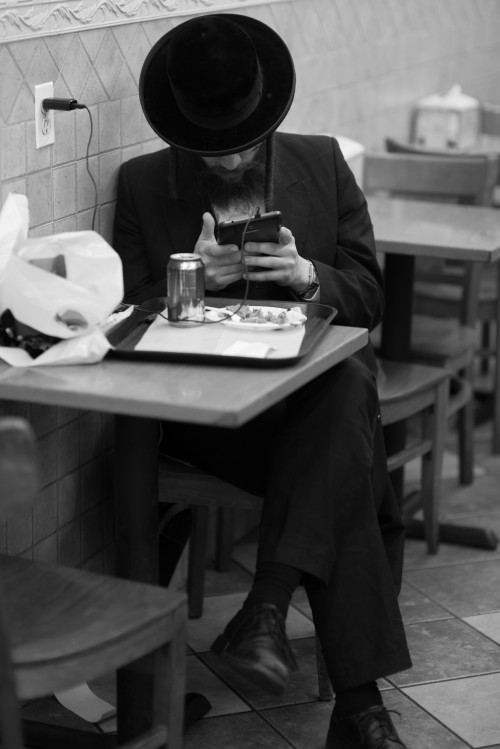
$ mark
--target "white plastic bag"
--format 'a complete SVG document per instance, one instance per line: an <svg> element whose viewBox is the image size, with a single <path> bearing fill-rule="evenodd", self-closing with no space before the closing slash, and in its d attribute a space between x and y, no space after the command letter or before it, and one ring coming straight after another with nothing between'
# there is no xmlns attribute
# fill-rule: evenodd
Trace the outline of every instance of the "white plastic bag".
<svg viewBox="0 0 500 749"><path fill-rule="evenodd" d="M25 351L0 346L0 356L15 366L48 364L89 363L102 359L110 347L100 327L123 298L123 277L120 257L100 235L93 231L69 232L38 238L28 239L28 207L26 196L10 194L0 214L0 314L9 309L17 321L44 335L64 339L33 360Z"/></svg>

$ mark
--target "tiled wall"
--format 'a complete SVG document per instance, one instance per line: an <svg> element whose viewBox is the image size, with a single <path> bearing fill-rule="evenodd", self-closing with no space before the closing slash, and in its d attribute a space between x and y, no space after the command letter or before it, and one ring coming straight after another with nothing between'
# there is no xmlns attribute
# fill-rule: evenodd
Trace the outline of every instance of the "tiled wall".
<svg viewBox="0 0 500 749"><path fill-rule="evenodd" d="M241 9L274 27L289 45L297 66L297 95L282 128L290 131L338 133L359 140L368 148L382 148L383 136L407 137L411 104L422 95L445 90L458 82L469 95L499 103L498 72L500 60L500 2L496 0L292 0ZM95 196L85 161L90 125L86 110L55 114L56 145L35 150L33 86L53 80L56 97L72 97L90 108L93 126L89 165L98 186L97 230L110 242L112 227L117 170L122 161L160 146L142 115L136 91L142 62L153 43L180 20L171 13L168 19L125 23L101 28L0 43L0 170L2 203L10 191L27 194L30 208L31 237L91 227ZM105 570L112 538L111 471L112 432L110 419L98 415L32 406L22 409L13 404L3 404L8 411L24 411L37 429L43 461L44 488L32 519L0 529L0 549Z"/></svg>
<svg viewBox="0 0 500 749"><path fill-rule="evenodd" d="M14 414L23 416L31 422L37 436L41 491L36 501L33 513L15 521L0 525L0 551L70 566L81 566L94 571L110 571L113 567L113 502L112 473L113 421L109 415L40 405L8 403L0 402L0 414Z"/></svg>

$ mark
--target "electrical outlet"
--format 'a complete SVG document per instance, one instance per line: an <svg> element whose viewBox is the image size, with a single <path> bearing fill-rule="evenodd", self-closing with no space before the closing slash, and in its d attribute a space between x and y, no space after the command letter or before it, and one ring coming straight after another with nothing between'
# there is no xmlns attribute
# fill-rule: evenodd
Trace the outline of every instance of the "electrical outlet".
<svg viewBox="0 0 500 749"><path fill-rule="evenodd" d="M54 98L54 86L52 81L44 84L35 85L34 89L35 97L35 121L36 149L42 148L55 142L54 118L54 110L43 111L42 106L42 101L47 98Z"/></svg>

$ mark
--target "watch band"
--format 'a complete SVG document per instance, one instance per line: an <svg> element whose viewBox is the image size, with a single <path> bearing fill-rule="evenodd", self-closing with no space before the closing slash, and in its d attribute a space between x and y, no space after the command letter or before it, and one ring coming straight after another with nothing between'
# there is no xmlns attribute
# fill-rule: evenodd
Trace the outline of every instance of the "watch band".
<svg viewBox="0 0 500 749"><path fill-rule="evenodd" d="M296 296L305 301L307 301L313 298L317 292L320 286L318 277L315 266L311 260L309 260L309 268L308 285L305 291L301 293L296 293Z"/></svg>

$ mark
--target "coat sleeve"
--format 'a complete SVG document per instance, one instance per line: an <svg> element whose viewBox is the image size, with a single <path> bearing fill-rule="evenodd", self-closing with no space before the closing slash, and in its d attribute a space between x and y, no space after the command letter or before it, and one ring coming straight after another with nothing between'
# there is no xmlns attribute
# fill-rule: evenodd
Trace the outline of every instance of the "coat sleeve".
<svg viewBox="0 0 500 749"><path fill-rule="evenodd" d="M155 282L152 277L150 260L147 249L147 245L140 219L140 211L137 205L137 192L141 190L141 174L144 170L136 167L140 162L131 161L123 164L119 169L117 200L114 225L113 247L121 257L123 269L124 285L124 301L128 303L138 303L152 297L165 296L166 286L164 278Z"/></svg>
<svg viewBox="0 0 500 749"><path fill-rule="evenodd" d="M364 194L359 187L351 170L345 160L335 139L330 139L335 177L335 184L332 183L332 200L336 201L336 205L330 207L331 213L336 219L332 224L328 261L323 252L320 258L311 257L316 267L320 283L320 301L338 308L337 323L365 327L371 330L381 322L384 308L383 277L376 255L373 228Z"/></svg>

